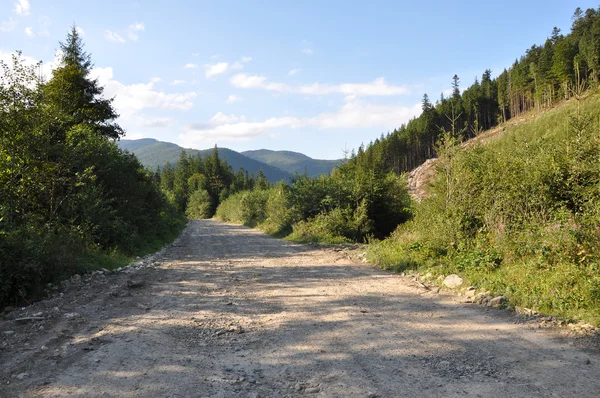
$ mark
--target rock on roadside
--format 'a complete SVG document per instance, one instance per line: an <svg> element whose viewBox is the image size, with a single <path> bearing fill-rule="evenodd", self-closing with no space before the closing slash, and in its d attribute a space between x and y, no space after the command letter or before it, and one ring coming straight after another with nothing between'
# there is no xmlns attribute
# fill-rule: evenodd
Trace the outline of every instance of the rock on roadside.
<svg viewBox="0 0 600 398"><path fill-rule="evenodd" d="M445 286L449 288L456 288L462 285L463 283L463 279L459 276L455 274L451 274L446 277L443 282L444 286Z"/></svg>

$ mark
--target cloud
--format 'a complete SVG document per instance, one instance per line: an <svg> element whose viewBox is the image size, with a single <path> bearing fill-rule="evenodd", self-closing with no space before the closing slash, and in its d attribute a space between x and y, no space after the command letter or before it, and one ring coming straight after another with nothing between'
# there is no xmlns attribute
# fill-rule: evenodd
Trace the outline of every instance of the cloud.
<svg viewBox="0 0 600 398"><path fill-rule="evenodd" d="M243 101L243 98L239 96L235 95L229 95L227 99L227 103L233 103Z"/></svg>
<svg viewBox="0 0 600 398"><path fill-rule="evenodd" d="M316 117L310 118L307 122L308 125L324 129L345 128L372 128L377 127L385 129L392 129L401 125L421 113L421 104L417 104L411 107L392 105L385 105L368 103L357 100L353 98L347 98L345 103L340 109L335 112L322 113Z"/></svg>
<svg viewBox="0 0 600 398"><path fill-rule="evenodd" d="M167 117L163 117L148 119L144 117L140 117L139 119L141 126L145 127L146 128L155 128L166 127L170 125L172 121L171 119Z"/></svg>
<svg viewBox="0 0 600 398"><path fill-rule="evenodd" d="M219 62L221 63L212 64L208 64L204 65L206 78L210 78L227 72L229 68L229 64L226 62Z"/></svg>
<svg viewBox="0 0 600 398"><path fill-rule="evenodd" d="M193 63L187 63L184 67L184 68L189 69L194 69L198 67L198 65Z"/></svg>
<svg viewBox="0 0 600 398"><path fill-rule="evenodd" d="M84 36L85 34L85 33L84 29L78 26L76 28L77 33L81 36Z"/></svg>
<svg viewBox="0 0 600 398"><path fill-rule="evenodd" d="M291 69L288 73L289 76L291 76L295 75L303 70L300 68L293 68L295 69Z"/></svg>
<svg viewBox="0 0 600 398"><path fill-rule="evenodd" d="M302 52L307 55L312 55L313 53L312 47L312 43L306 40L302 40L303 49Z"/></svg>
<svg viewBox="0 0 600 398"><path fill-rule="evenodd" d="M194 52L196 53L192 53L192 56L197 57L201 54L198 52Z"/></svg>
<svg viewBox="0 0 600 398"><path fill-rule="evenodd" d="M106 30L105 33L105 38L110 41L122 43L125 43L125 39L119 34L115 32L108 30Z"/></svg>
<svg viewBox="0 0 600 398"><path fill-rule="evenodd" d="M0 21L0 32L11 32L17 26L18 22L11 17L10 16L9 20L4 21Z"/></svg>
<svg viewBox="0 0 600 398"><path fill-rule="evenodd" d="M196 96L195 92L179 93L167 93L155 90L154 85L158 81L155 77L147 83L140 83L127 85L113 79L113 71L111 67L105 68L94 68L91 72L91 77L98 79L100 85L106 87L104 92L106 97L115 97L114 106L121 115L126 118L131 118L135 112L148 108L189 110L193 105L193 100Z"/></svg>
<svg viewBox="0 0 600 398"><path fill-rule="evenodd" d="M213 116L209 121L208 124L211 125L219 125L235 123L240 122L245 122L246 120L245 116L237 116L232 114L230 115L223 114L222 112L219 112Z"/></svg>
<svg viewBox="0 0 600 398"><path fill-rule="evenodd" d="M128 29L128 38L133 41L137 41L139 38L138 32L145 31L145 26L143 22L136 22L136 23L129 26Z"/></svg>
<svg viewBox="0 0 600 398"><path fill-rule="evenodd" d="M208 139L217 139L227 141L231 141L248 140L259 136L269 130L281 127L292 126L299 120L293 117L273 118L260 122L247 122L244 117L238 117L234 115L229 116L218 113L207 123L196 123L185 126L185 132L179 136L181 142L186 146L199 146L199 144Z"/></svg>
<svg viewBox="0 0 600 398"><path fill-rule="evenodd" d="M145 26L143 22L137 22L130 25L125 29L119 30L124 33L122 34L114 31L108 30L105 31L105 38L109 40L114 42L125 43L126 41L123 36L125 33L130 41L137 41L139 38L139 32L145 31Z"/></svg>
<svg viewBox="0 0 600 398"><path fill-rule="evenodd" d="M278 117L256 122L248 122L245 117L239 117L235 115L226 115L219 112L206 123L195 123L185 126L184 131L179 137L182 143L186 146L197 147L203 145L204 141L217 139L227 141L248 140L259 136L277 129L286 128L299 128L304 127L324 129L377 128L385 130L390 130L407 122L412 118L420 114L421 110L421 103L410 107L398 105L381 105L360 101L354 98L346 98L346 102L341 108L334 112L325 112L313 117L301 119L294 117Z"/></svg>
<svg viewBox="0 0 600 398"><path fill-rule="evenodd" d="M323 95L335 93L338 93L346 95L369 96L388 96L408 94L409 90L405 87L401 86L388 85L382 77L381 77L376 79L372 83L352 84L347 83L336 85L320 85L318 82L311 85L305 85L300 88L300 93L305 94L312 94Z"/></svg>
<svg viewBox="0 0 600 398"><path fill-rule="evenodd" d="M244 68L244 64L249 62L253 59L250 57L243 57L239 60L232 64L230 64L227 62L220 62L213 64L204 64L205 71L205 75L207 79L218 75L225 74L231 71L236 70L240 70Z"/></svg>
<svg viewBox="0 0 600 398"><path fill-rule="evenodd" d="M30 7L29 0L17 0L14 4L14 12L19 15L26 16L30 14Z"/></svg>
<svg viewBox="0 0 600 398"><path fill-rule="evenodd" d="M31 38L35 37L35 33L33 31L31 27L26 27L24 31L26 35L30 38Z"/></svg>
<svg viewBox="0 0 600 398"><path fill-rule="evenodd" d="M230 80L231 85L237 88L256 88L284 93L296 93L308 95L318 95L341 94L348 96L391 96L407 94L409 90L403 86L390 85L385 82L384 78L378 78L370 83L344 83L336 85L315 83L298 87L291 87L283 83L269 82L265 76L241 74L234 75ZM287 73L291 75L299 72L294 69Z"/></svg>
<svg viewBox="0 0 600 398"><path fill-rule="evenodd" d="M267 78L263 76L253 75L249 75L241 73L234 76L230 79L230 83L235 87L240 88L257 88L264 89L269 91L286 92L290 92L290 87L283 83L279 83L267 82Z"/></svg>
<svg viewBox="0 0 600 398"><path fill-rule="evenodd" d="M185 84L185 81L183 80L173 80L170 84L170 85L174 85L173 86Z"/></svg>
<svg viewBox="0 0 600 398"><path fill-rule="evenodd" d="M50 79L52 76L52 71L58 67L61 63L62 53L59 49L55 54L55 55L52 61L42 63L40 71L41 77L46 80ZM0 49L0 60L4 62L8 67L12 69L13 64L12 59L13 55L18 55L14 52L2 52ZM31 56L23 55L18 56L21 60L22 64L29 66L33 66L38 65L39 61Z"/></svg>

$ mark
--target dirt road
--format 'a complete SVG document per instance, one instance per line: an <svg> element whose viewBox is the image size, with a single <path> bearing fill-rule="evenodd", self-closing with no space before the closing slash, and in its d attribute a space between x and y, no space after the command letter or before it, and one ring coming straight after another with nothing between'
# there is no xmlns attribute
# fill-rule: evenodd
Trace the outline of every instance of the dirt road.
<svg viewBox="0 0 600 398"><path fill-rule="evenodd" d="M556 331L534 328L508 312L459 303L456 295L424 293L407 278L351 261L343 252L293 244L272 238L252 229L205 220L191 222L181 238L151 266L131 273L123 272L84 277L55 297L7 315L0 322L0 397L297 397L466 397L598 396L600 389L600 356L597 351L578 347L578 340L556 337ZM44 320L14 320L34 315Z"/></svg>

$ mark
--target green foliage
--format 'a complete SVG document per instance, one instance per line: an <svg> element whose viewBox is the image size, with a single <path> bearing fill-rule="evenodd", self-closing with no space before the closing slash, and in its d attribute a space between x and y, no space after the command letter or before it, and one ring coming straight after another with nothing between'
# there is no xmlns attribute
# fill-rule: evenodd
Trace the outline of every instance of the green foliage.
<svg viewBox="0 0 600 398"><path fill-rule="evenodd" d="M391 173L371 172L354 164L338 167L331 175L312 178L305 175L296 175L289 184L280 183L268 189L257 182L254 190L242 192L231 196L221 203L217 210L217 217L225 221L238 222L251 227L257 226L269 233L279 236L290 234L289 239L306 242L333 242L366 241L371 235L384 236L410 217L410 201L404 176L399 177Z"/></svg>
<svg viewBox="0 0 600 398"><path fill-rule="evenodd" d="M213 207L214 209L213 199L210 195L206 189L202 189L197 190L190 196L186 211L186 217L193 219L203 219L212 217Z"/></svg>
<svg viewBox="0 0 600 398"><path fill-rule="evenodd" d="M91 63L74 26L63 47L62 65L54 71L52 79L46 83L38 80L36 67L27 67L18 53L14 58L11 67L1 62L0 91L0 238L0 305L9 302L16 303L40 292L44 284L99 266L107 267L125 262L127 257L156 249L180 231L184 221L169 204L156 185L154 175L143 168L133 155L122 152L111 139L120 137L124 132L113 122L117 116L110 101L102 98L102 87L88 77Z"/></svg>
<svg viewBox="0 0 600 398"><path fill-rule="evenodd" d="M600 258L599 205L600 183L600 123L600 94L591 93L585 100L570 102L531 121L507 128L503 135L485 144L462 149L451 140L446 140L439 146L438 175L431 187L431 195L415 208L414 219L402 226L386 241L373 244L370 249L370 258L385 267L400 269L426 269L435 274L459 273L470 283L506 296L513 305L529 307L546 313L580 318L600 325L600 297L599 282Z"/></svg>

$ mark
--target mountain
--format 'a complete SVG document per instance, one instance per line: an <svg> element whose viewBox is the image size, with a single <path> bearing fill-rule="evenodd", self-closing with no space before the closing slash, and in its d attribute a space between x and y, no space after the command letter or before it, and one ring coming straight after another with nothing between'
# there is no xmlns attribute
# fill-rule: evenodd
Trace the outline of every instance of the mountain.
<svg viewBox="0 0 600 398"><path fill-rule="evenodd" d="M183 148L175 144L147 138L145 139L132 140L122 139L116 143L121 149L126 150L136 155L142 164L149 169L154 170L158 167L162 167L167 163L176 164L182 150L193 155L199 152L203 158L212 153L213 149L200 150ZM250 173L257 174L261 169L271 183L283 180L288 180L292 174L273 166L248 157L238 152L225 148L218 148L220 158L225 159L232 168L235 173L241 166Z"/></svg>
<svg viewBox="0 0 600 398"><path fill-rule="evenodd" d="M290 151L276 151L261 149L242 152L245 156L255 160L278 168L292 174L297 173L302 174L306 171L308 176L315 177L321 174L330 174L334 167L342 163L342 160L329 160L313 159L303 154Z"/></svg>

